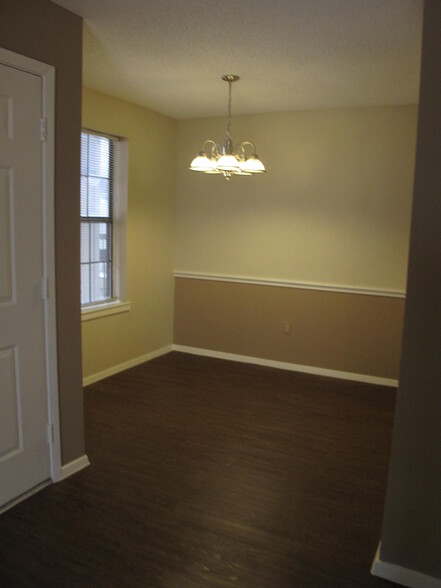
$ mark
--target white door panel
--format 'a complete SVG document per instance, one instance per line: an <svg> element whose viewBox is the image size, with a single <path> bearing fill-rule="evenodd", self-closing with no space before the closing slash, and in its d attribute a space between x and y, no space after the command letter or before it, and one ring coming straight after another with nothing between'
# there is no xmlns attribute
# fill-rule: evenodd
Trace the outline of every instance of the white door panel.
<svg viewBox="0 0 441 588"><path fill-rule="evenodd" d="M20 413L21 405L18 382L18 372L17 347L15 346L10 348L4 349L0 352L0 388L2 391L2 413L0 433L0 462L8 458L15 452L21 451L23 447L22 438L21 415Z"/></svg>
<svg viewBox="0 0 441 588"><path fill-rule="evenodd" d="M11 230L12 220L12 196L11 192L12 178L12 169L7 167L0 167L0 305L13 302L15 290L15 282L13 278L13 271L14 267L13 258L13 247ZM0 126L0 137L3 132ZM2 106L0 103L0 112Z"/></svg>
<svg viewBox="0 0 441 588"><path fill-rule="evenodd" d="M41 282L44 272L42 165L42 144L40 138L40 123L42 107L42 77L0 64L0 506L33 488L50 477L50 456L47 435L48 411L44 302L41 293Z"/></svg>

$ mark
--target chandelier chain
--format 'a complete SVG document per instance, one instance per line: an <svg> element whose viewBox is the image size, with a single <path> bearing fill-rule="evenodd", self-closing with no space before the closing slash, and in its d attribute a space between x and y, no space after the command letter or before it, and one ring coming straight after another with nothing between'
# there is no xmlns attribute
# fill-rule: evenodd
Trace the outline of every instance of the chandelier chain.
<svg viewBox="0 0 441 588"><path fill-rule="evenodd" d="M229 89L228 108L228 116L227 131L226 136L227 134L227 138L231 139L232 138L231 133L231 116L232 96L232 81L228 81L229 85Z"/></svg>

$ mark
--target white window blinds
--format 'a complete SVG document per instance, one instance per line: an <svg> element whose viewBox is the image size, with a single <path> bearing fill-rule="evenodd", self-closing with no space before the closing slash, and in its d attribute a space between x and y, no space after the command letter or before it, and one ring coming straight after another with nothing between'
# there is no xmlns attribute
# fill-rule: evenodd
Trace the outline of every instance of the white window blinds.
<svg viewBox="0 0 441 588"><path fill-rule="evenodd" d="M89 132L82 132L81 137L81 302L83 306L105 302L113 298L113 230L114 186L114 163L115 139Z"/></svg>

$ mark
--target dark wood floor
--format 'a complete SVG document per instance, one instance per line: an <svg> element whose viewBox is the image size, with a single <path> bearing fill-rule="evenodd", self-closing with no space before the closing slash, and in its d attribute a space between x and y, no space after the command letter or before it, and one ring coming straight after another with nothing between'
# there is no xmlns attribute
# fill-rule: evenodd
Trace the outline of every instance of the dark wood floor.
<svg viewBox="0 0 441 588"><path fill-rule="evenodd" d="M173 353L90 386L85 391L87 451L93 466L61 483L52 485L0 517L0 586L204 588L231 587L252 588L391 587L390 583L370 576L369 570L379 540L391 437L395 393L390 389L205 358Z"/></svg>

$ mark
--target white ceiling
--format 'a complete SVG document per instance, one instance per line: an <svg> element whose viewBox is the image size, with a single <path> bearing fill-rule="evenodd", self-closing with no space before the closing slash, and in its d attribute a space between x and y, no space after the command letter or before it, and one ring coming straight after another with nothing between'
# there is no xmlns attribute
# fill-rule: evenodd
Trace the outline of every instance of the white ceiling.
<svg viewBox="0 0 441 588"><path fill-rule="evenodd" d="M233 86L233 114L272 112L299 109L417 103L418 99L423 0L54 0L58 4L84 17L83 81L86 86L135 103L177 119L226 114L228 86L219 79L226 73L239 74L242 80Z"/></svg>

